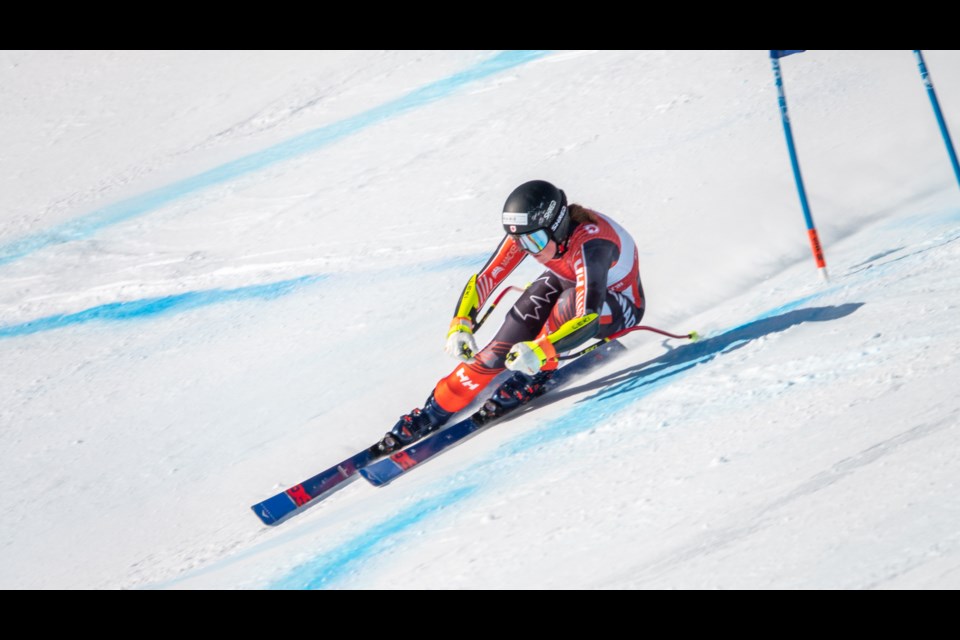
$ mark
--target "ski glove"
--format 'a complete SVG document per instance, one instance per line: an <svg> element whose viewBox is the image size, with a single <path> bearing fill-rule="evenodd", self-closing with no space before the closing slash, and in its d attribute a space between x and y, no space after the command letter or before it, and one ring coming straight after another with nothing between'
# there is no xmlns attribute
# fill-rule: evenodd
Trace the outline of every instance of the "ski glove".
<svg viewBox="0 0 960 640"><path fill-rule="evenodd" d="M472 323L469 318L455 317L451 323L445 347L445 351L454 358L470 363L474 361L474 357L478 350L472 330Z"/></svg>
<svg viewBox="0 0 960 640"><path fill-rule="evenodd" d="M557 367L557 355L552 343L546 337L536 341L528 341L515 344L507 354L505 367L513 371L518 371L532 376L543 369L549 370Z"/></svg>

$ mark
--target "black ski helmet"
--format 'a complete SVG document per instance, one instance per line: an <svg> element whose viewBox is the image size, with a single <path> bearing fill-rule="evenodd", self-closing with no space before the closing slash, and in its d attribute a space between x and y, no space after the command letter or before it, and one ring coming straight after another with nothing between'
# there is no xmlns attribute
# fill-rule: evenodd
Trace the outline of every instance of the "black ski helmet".
<svg viewBox="0 0 960 640"><path fill-rule="evenodd" d="M508 197L503 207L502 222L505 231L509 234L518 236L531 233L543 229L558 245L562 245L569 235L571 223L565 193L549 182L537 180L524 183L516 188Z"/></svg>

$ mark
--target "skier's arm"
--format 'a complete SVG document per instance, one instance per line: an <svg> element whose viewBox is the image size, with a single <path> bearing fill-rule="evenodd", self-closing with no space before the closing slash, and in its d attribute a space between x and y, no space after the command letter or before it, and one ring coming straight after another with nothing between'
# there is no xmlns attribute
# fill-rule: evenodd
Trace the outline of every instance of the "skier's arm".
<svg viewBox="0 0 960 640"><path fill-rule="evenodd" d="M511 236L505 235L499 246L481 270L470 278L465 286L455 309L454 319L460 318L470 320L471 326L475 323L477 314L484 303L496 289L510 274L525 257L525 253Z"/></svg>
<svg viewBox="0 0 960 640"><path fill-rule="evenodd" d="M445 350L455 358L470 361L477 350L472 334L480 308L493 292L509 275L524 258L526 254L511 236L506 235L496 250L480 272L471 276L464 288L459 299L449 328Z"/></svg>

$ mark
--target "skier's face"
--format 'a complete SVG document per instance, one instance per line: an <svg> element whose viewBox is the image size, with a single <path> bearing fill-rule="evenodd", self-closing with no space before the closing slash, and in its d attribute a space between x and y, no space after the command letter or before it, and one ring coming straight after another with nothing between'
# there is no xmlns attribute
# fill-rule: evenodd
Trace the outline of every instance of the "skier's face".
<svg viewBox="0 0 960 640"><path fill-rule="evenodd" d="M532 255L538 262L545 265L555 257L557 252L557 243L551 239L540 252Z"/></svg>

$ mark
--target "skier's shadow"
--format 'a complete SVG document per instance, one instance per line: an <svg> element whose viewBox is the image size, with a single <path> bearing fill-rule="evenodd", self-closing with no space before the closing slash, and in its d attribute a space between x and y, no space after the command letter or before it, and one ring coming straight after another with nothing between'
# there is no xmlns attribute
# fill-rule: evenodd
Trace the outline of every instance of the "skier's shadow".
<svg viewBox="0 0 960 640"><path fill-rule="evenodd" d="M599 393L583 398L580 402L602 395L606 399L656 383L685 372L700 364L708 362L720 355L740 348L759 338L780 332L805 322L820 322L834 320L850 315L865 304L857 302L834 306L803 308L754 321L713 337L678 347L652 360L607 375L587 384L551 392L531 405L529 409L545 406L569 397L595 391Z"/></svg>

